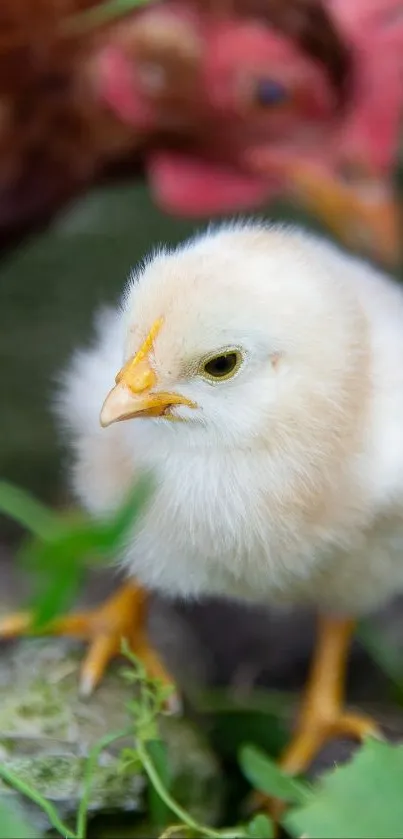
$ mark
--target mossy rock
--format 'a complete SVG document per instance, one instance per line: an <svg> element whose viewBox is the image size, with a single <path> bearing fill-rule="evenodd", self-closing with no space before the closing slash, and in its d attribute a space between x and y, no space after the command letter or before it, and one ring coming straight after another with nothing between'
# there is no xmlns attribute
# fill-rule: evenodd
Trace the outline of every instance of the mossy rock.
<svg viewBox="0 0 403 839"><path fill-rule="evenodd" d="M73 822L82 793L86 759L93 745L106 734L125 729L132 724L135 735L135 719L128 714L127 706L134 689L124 681L117 665L111 668L98 689L89 700L80 699L77 689L77 676L80 654L62 639L30 639L9 646L2 654L0 666L0 756L1 762L55 804L60 815L68 823ZM194 728L182 718L162 717L160 723L161 735L167 746L173 794L196 818L212 824L219 816L222 785L216 759ZM122 747L134 744L130 739L111 744L102 751L92 778L89 811L91 815L131 813L143 821L147 816L147 783L140 771L122 772L120 754ZM23 804L35 829L42 832L49 827L46 815L25 800ZM13 801L17 793L0 782L0 794Z"/></svg>

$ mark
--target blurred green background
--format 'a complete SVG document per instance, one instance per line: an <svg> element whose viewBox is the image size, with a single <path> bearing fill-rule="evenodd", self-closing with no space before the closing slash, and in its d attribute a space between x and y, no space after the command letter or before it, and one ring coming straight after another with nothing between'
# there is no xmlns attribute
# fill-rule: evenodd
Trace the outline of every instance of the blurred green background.
<svg viewBox="0 0 403 839"><path fill-rule="evenodd" d="M153 206L145 187L129 184L90 192L58 217L45 233L21 245L4 259L0 268L0 355L1 359L0 474L52 501L56 499L63 482L58 454L58 441L50 407L57 374L77 345L90 339L94 312L99 304L117 301L131 266L155 243L161 241L176 242L193 231L194 225L166 217Z"/></svg>

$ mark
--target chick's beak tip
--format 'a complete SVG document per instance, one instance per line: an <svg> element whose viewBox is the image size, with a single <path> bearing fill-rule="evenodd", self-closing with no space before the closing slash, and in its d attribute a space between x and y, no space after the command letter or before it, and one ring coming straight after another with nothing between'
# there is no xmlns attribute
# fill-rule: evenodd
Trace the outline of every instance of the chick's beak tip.
<svg viewBox="0 0 403 839"><path fill-rule="evenodd" d="M130 415L130 410L133 410L133 397L129 390L125 385L117 384L111 390L106 397L100 413L100 424L104 429L113 423L126 418Z"/></svg>
<svg viewBox="0 0 403 839"><path fill-rule="evenodd" d="M135 394L123 383L118 383L108 394L102 407L100 415L100 424L104 428L115 422L142 417L164 417L168 419L178 419L170 413L172 408L176 406L184 406L196 408L196 404L187 398L175 393L155 393Z"/></svg>

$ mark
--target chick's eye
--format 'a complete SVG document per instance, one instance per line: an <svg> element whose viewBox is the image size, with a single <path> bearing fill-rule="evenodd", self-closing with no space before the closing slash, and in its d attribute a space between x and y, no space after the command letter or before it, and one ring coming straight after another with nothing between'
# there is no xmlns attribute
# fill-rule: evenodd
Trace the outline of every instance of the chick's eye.
<svg viewBox="0 0 403 839"><path fill-rule="evenodd" d="M234 350L212 357L204 362L202 369L202 375L209 380L222 380L230 378L237 372L242 362L242 357L240 352Z"/></svg>
<svg viewBox="0 0 403 839"><path fill-rule="evenodd" d="M262 106L273 106L282 104L287 100L289 95L286 87L281 82L268 78L264 78L257 80L254 92L256 103Z"/></svg>

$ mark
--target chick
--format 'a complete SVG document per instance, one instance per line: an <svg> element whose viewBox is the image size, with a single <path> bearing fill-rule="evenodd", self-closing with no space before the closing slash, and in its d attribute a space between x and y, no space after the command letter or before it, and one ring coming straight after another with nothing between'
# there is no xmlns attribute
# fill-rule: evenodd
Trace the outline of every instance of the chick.
<svg viewBox="0 0 403 839"><path fill-rule="evenodd" d="M319 612L318 642L309 683L292 743L284 755L283 767L294 774L303 770L327 738L341 732L358 738L377 731L373 720L344 712L343 701L344 670L355 618L375 609L403 587L403 371L398 359L403 356L403 292L388 277L327 242L298 229L254 223L235 223L212 228L174 250L159 249L133 273L119 308L98 320L95 345L76 355L64 381L58 412L71 435L74 461L72 479L77 498L95 515L113 510L139 472L153 470L157 486L120 561L130 581L99 615L72 617L60 622L57 631L77 629L95 638L88 673L91 680L115 649L120 634L127 634L152 668L162 668L148 644L142 624L148 589L190 599L214 595L277 606L308 605Z"/></svg>

